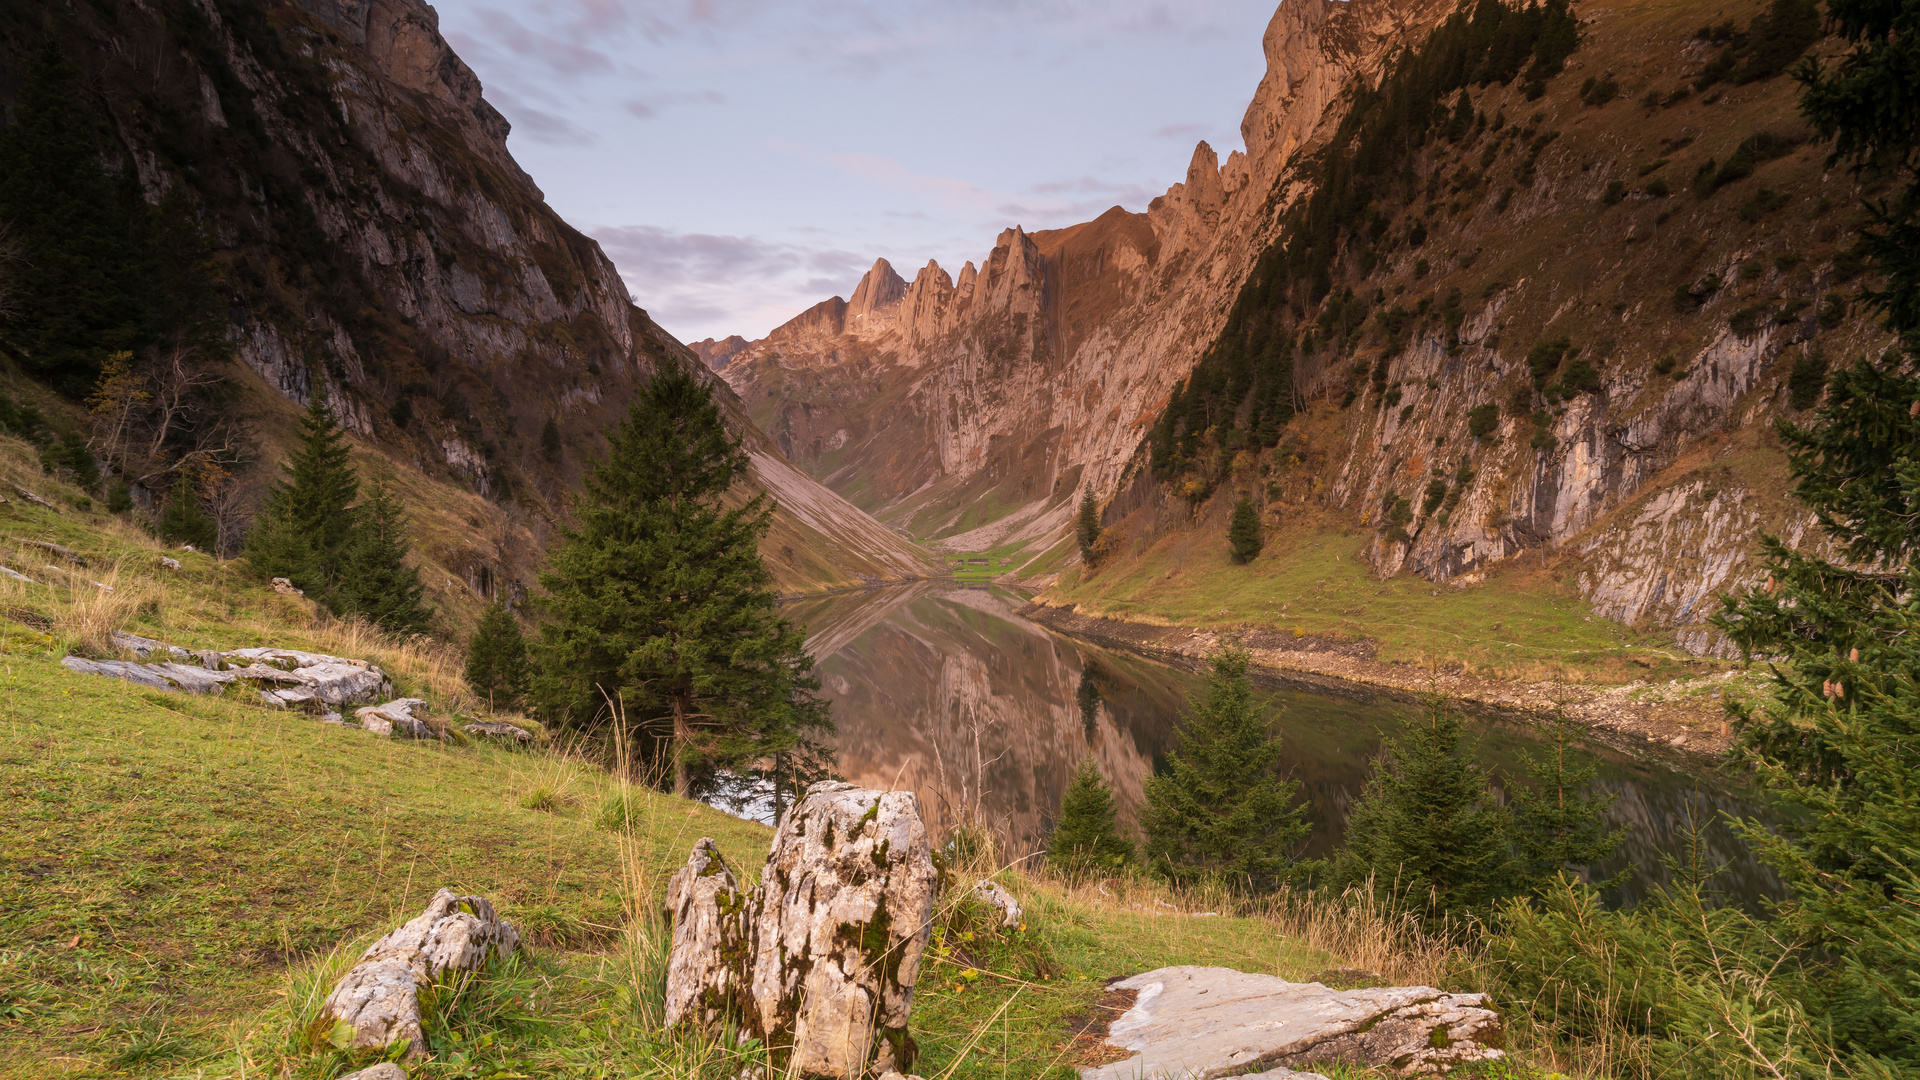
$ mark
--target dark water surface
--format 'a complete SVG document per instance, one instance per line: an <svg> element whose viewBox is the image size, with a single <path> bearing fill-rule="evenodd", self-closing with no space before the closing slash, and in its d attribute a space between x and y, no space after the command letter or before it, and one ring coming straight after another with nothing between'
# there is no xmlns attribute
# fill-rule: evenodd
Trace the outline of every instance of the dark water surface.
<svg viewBox="0 0 1920 1080"><path fill-rule="evenodd" d="M1025 598L1003 590L923 583L789 604L785 613L805 626L836 721L839 770L857 784L913 790L936 828L972 814L995 824L1018 854L1042 845L1074 767L1090 752L1113 787L1129 828L1136 817L1144 780L1166 753L1187 698L1202 687L1201 676L1162 663L1065 638L1015 615ZM1629 865L1636 873L1618 899L1632 900L1665 874L1662 857L1700 849L1700 861L1725 868L1718 885L1747 904L1779 892L1778 883L1728 828L1725 816L1771 818L1763 803L1735 779L1701 762L1634 755L1594 742L1601 784L1617 795L1612 816L1629 826L1626 842L1604 874ZM1283 740L1283 763L1300 782L1313 825L1306 855L1324 855L1338 844L1346 817L1385 735L1393 735L1420 707L1357 689L1352 698L1274 688L1263 691ZM1541 734L1526 723L1476 716L1479 758L1500 778L1522 773L1517 751L1541 747Z"/></svg>

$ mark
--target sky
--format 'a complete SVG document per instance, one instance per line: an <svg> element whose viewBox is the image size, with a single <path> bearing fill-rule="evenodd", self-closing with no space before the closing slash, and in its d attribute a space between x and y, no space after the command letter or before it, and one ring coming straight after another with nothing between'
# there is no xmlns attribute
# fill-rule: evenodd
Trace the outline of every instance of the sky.
<svg viewBox="0 0 1920 1080"><path fill-rule="evenodd" d="M1016 224L1033 231L1086 221L1116 204L1137 212L1183 176L1197 140L1207 139L1222 159L1242 145L1238 125L1265 69L1260 40L1277 0L438 0L442 33L481 78L487 99L514 125L508 146L563 218L598 240L619 268L636 302L681 341L739 334L753 340L829 295L847 296L876 257L886 257L908 281L931 257L956 277L963 261L982 262L1000 231Z"/></svg>

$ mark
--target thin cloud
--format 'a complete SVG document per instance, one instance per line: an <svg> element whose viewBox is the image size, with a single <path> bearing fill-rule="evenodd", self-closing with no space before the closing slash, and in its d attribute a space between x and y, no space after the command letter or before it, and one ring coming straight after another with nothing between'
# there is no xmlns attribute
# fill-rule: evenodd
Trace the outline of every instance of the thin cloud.
<svg viewBox="0 0 1920 1080"><path fill-rule="evenodd" d="M590 232L619 269L635 299L662 325L687 340L738 333L754 339L835 291L847 290L871 262L871 257L833 246L814 247L744 236L672 231L654 225L600 227Z"/></svg>
<svg viewBox="0 0 1920 1080"><path fill-rule="evenodd" d="M1155 138L1173 138L1184 139L1204 136L1212 131L1212 126L1198 123L1177 123L1164 126L1156 130L1153 134Z"/></svg>

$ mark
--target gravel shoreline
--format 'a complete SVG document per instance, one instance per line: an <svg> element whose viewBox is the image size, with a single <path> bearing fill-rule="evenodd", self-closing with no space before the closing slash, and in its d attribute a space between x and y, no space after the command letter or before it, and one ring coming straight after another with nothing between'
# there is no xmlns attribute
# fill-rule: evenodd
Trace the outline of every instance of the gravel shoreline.
<svg viewBox="0 0 1920 1080"><path fill-rule="evenodd" d="M1372 644L1262 630L1238 632L1130 622L1080 613L1073 607L1030 603L1019 611L1021 617L1059 633L1105 647L1128 651L1191 668L1225 640L1235 639L1251 651L1256 673L1275 684L1347 697L1366 697L1378 693L1411 702L1433 692L1483 709L1543 720L1559 708L1602 741L1625 749L1676 752L1695 758L1720 758L1734 745L1719 707L1687 702L1633 700L1646 684L1601 687L1553 681L1522 683L1376 661Z"/></svg>

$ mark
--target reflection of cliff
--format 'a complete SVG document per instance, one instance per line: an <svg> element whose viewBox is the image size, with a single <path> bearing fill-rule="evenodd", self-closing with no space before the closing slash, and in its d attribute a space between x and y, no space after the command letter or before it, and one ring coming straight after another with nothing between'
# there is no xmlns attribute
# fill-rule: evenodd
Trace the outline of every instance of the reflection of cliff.
<svg viewBox="0 0 1920 1080"><path fill-rule="evenodd" d="M1058 638L1011 614L1015 605L1000 593L926 585L847 596L790 607L789 614L806 622L822 659L819 670L839 726L839 769L855 783L913 790L937 830L973 814L998 827L1018 857L1043 843L1074 767L1090 751L1115 791L1125 829L1135 830L1144 782L1167 751L1188 697L1202 689L1200 677L1133 656L1100 650ZM1624 845L1601 877L1624 865L1636 868L1625 895L1635 897L1666 876L1661 857L1687 850L1690 819L1702 827L1700 860L1709 867L1727 866L1720 887L1741 898L1778 894L1778 885L1724 825L1725 816L1755 816L1762 809L1718 776L1693 777L1598 746L1600 781L1617 794L1613 817L1630 828ZM1282 765L1301 785L1313 831L1303 855L1330 855L1382 743L1412 710L1400 703L1278 692L1265 695L1283 742ZM1519 752L1539 745L1534 729L1495 720L1476 721L1478 759L1498 778L1524 774Z"/></svg>
<svg viewBox="0 0 1920 1080"><path fill-rule="evenodd" d="M1090 746L1075 697L1083 661L1074 647L1011 615L1012 606L996 594L978 590L917 595L820 664L825 693L835 700L841 771L856 782L915 790L929 819L939 828L974 814L997 825L1021 852L1043 838L1072 769ZM1130 808L1152 763L1136 739L1103 717L1097 724L1091 748Z"/></svg>

